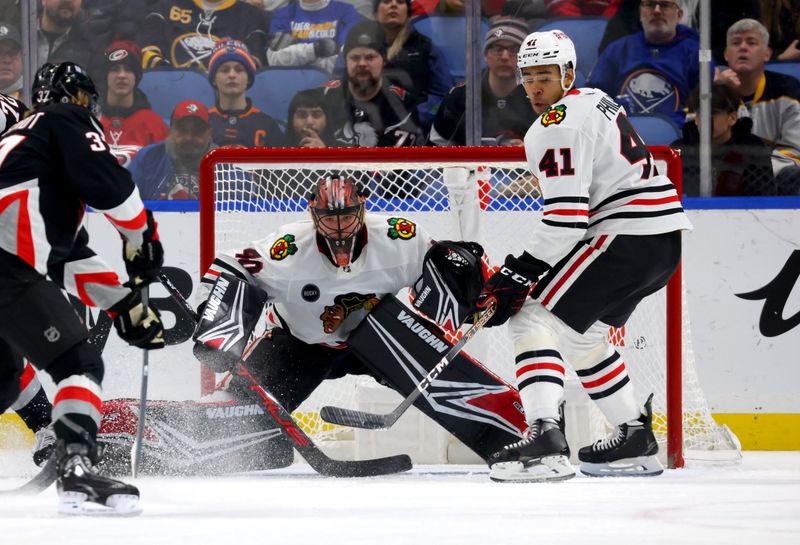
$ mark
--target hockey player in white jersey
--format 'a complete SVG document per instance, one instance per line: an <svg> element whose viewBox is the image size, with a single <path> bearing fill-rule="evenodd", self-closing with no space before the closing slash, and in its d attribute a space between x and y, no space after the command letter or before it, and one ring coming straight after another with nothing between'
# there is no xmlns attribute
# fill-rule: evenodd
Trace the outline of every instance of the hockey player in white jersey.
<svg viewBox="0 0 800 545"><path fill-rule="evenodd" d="M515 345L516 378L529 426L528 437L497 452L490 460L492 479L500 481L564 480L573 477L560 406L564 390L565 363L574 367L585 389L615 429L610 436L579 450L582 473L595 476L654 475L664 471L655 457L658 447L652 431L650 401L637 400L623 360L608 339L609 326L622 327L640 301L665 286L680 260L682 230L692 229L671 180L657 172L652 156L619 105L598 89L574 89L576 58L573 42L562 31L534 32L525 39L517 57L521 81L537 117L524 139L527 161L544 198L543 216L530 235L520 256L508 255L502 268L488 280L477 305L492 295L497 301L497 311L488 326L507 322Z"/></svg>
<svg viewBox="0 0 800 545"><path fill-rule="evenodd" d="M222 274L231 275L247 283L246 294L254 286L266 292L269 304L266 311L269 333L256 341L247 352L248 367L288 411L294 411L324 380L359 374L375 375L347 345L348 337L384 296L413 285L423 272L423 263L430 249L441 247L418 224L402 217L365 213L366 196L357 183L344 176L330 175L323 178L308 200L312 219L290 223L247 247L218 255L201 281L212 286ZM214 326L209 326L210 334L198 334L205 321L201 318L195 337L195 354L202 363L218 372L224 372L233 368L241 352L229 351L216 340ZM478 261L484 250L474 243L452 243L458 252L472 252ZM228 389L235 395L246 395L247 385L237 386L238 377L233 377ZM221 304L214 300L216 287L209 296L204 309ZM466 309L473 305L482 285L482 279Z"/></svg>

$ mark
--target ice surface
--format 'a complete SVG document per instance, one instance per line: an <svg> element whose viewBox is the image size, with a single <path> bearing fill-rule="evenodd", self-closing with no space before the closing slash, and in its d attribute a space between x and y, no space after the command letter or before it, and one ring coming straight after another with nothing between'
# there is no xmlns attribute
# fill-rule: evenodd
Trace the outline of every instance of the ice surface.
<svg viewBox="0 0 800 545"><path fill-rule="evenodd" d="M0 545L49 544L149 545L354 544L387 545L400 544L510 544L517 545L588 544L639 545L662 544L800 544L800 452L782 453L745 452L742 464L727 466L693 466L652 478L594 479L580 476L563 483L531 484L502 484L490 482L483 466L424 466L402 475L363 479L335 479L316 476L307 466L297 465L280 471L220 478L143 478L134 482L141 488L144 513L136 518L63 517L56 514L56 495L54 486L37 497L0 498ZM0 453L0 475L18 474L28 461ZM0 477L0 488L7 489L24 482L20 477Z"/></svg>

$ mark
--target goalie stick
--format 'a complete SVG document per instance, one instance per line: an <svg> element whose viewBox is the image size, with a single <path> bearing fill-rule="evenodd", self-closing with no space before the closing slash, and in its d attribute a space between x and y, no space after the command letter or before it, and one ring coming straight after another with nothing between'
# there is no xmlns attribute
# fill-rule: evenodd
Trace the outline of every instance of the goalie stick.
<svg viewBox="0 0 800 545"><path fill-rule="evenodd" d="M288 410L283 407L274 397L248 370L243 361L236 364L236 374L250 381L250 387L259 397L267 413L272 416L292 442L294 447L312 468L322 475L337 477L362 477L383 475L408 471L412 466L411 459L405 454L373 459L352 461L343 461L331 459L315 445L311 439L296 423ZM157 276L170 295L190 318L196 322L198 317L195 311L168 277L162 273Z"/></svg>
<svg viewBox="0 0 800 545"><path fill-rule="evenodd" d="M461 351L469 340L482 328L495 312L496 308L496 300L492 299L487 309L479 315L472 326L463 334L461 338L423 378L409 395L392 412L385 414L377 414L331 406L326 406L321 409L320 414L323 419L330 423L359 428L376 430L389 428L400 418L419 396L423 394L433 382Z"/></svg>
<svg viewBox="0 0 800 545"><path fill-rule="evenodd" d="M131 452L131 470L133 478L137 478L141 461L144 439L147 395L149 371L149 350L145 348L143 354L139 409L139 416L136 437L133 444ZM143 308L143 317L147 317L149 300L149 286L146 285L141 288L141 301Z"/></svg>

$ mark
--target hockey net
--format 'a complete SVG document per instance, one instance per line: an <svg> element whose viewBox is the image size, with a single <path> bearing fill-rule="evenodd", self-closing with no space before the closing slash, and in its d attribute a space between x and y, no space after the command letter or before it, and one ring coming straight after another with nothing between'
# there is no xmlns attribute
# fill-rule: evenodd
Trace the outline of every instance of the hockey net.
<svg viewBox="0 0 800 545"><path fill-rule="evenodd" d="M492 264L501 263L508 253L521 253L527 233L535 226L543 205L525 162L523 148L478 148L286 149L217 149L206 155L201 170L201 271L207 268L217 251L236 248L264 237L286 223L308 218L306 196L321 176L331 172L345 173L370 188L367 210L419 222L435 239L472 240L482 243ZM714 421L696 374L686 299L680 269L667 288L643 301L624 328L610 331L610 337L622 354L641 400L653 392L654 427L666 465L682 467L684 457L733 461L741 455L735 437ZM324 404L353 408L359 382L372 379L348 377L324 383L295 413L305 429L319 440L334 441L347 430L324 423L317 414ZM504 326L484 330L465 350L514 385L513 348ZM667 147L651 147L658 168L679 185L681 173L680 157ZM596 409L590 412L586 444L608 433L603 418ZM588 403L588 397L578 388L567 388L577 402ZM214 385L214 374L205 372L202 379L204 392ZM578 384L574 374L569 383Z"/></svg>

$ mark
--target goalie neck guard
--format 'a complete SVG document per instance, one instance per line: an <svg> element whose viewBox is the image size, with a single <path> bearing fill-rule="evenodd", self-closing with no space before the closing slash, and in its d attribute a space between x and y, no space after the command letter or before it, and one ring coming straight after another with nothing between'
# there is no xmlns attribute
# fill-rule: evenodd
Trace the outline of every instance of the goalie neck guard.
<svg viewBox="0 0 800 545"><path fill-rule="evenodd" d="M364 221L366 194L352 179L342 175L334 174L321 179L313 192L309 197L309 208L317 233L324 241L335 264L340 267L348 267L361 251L359 235L364 227Z"/></svg>

